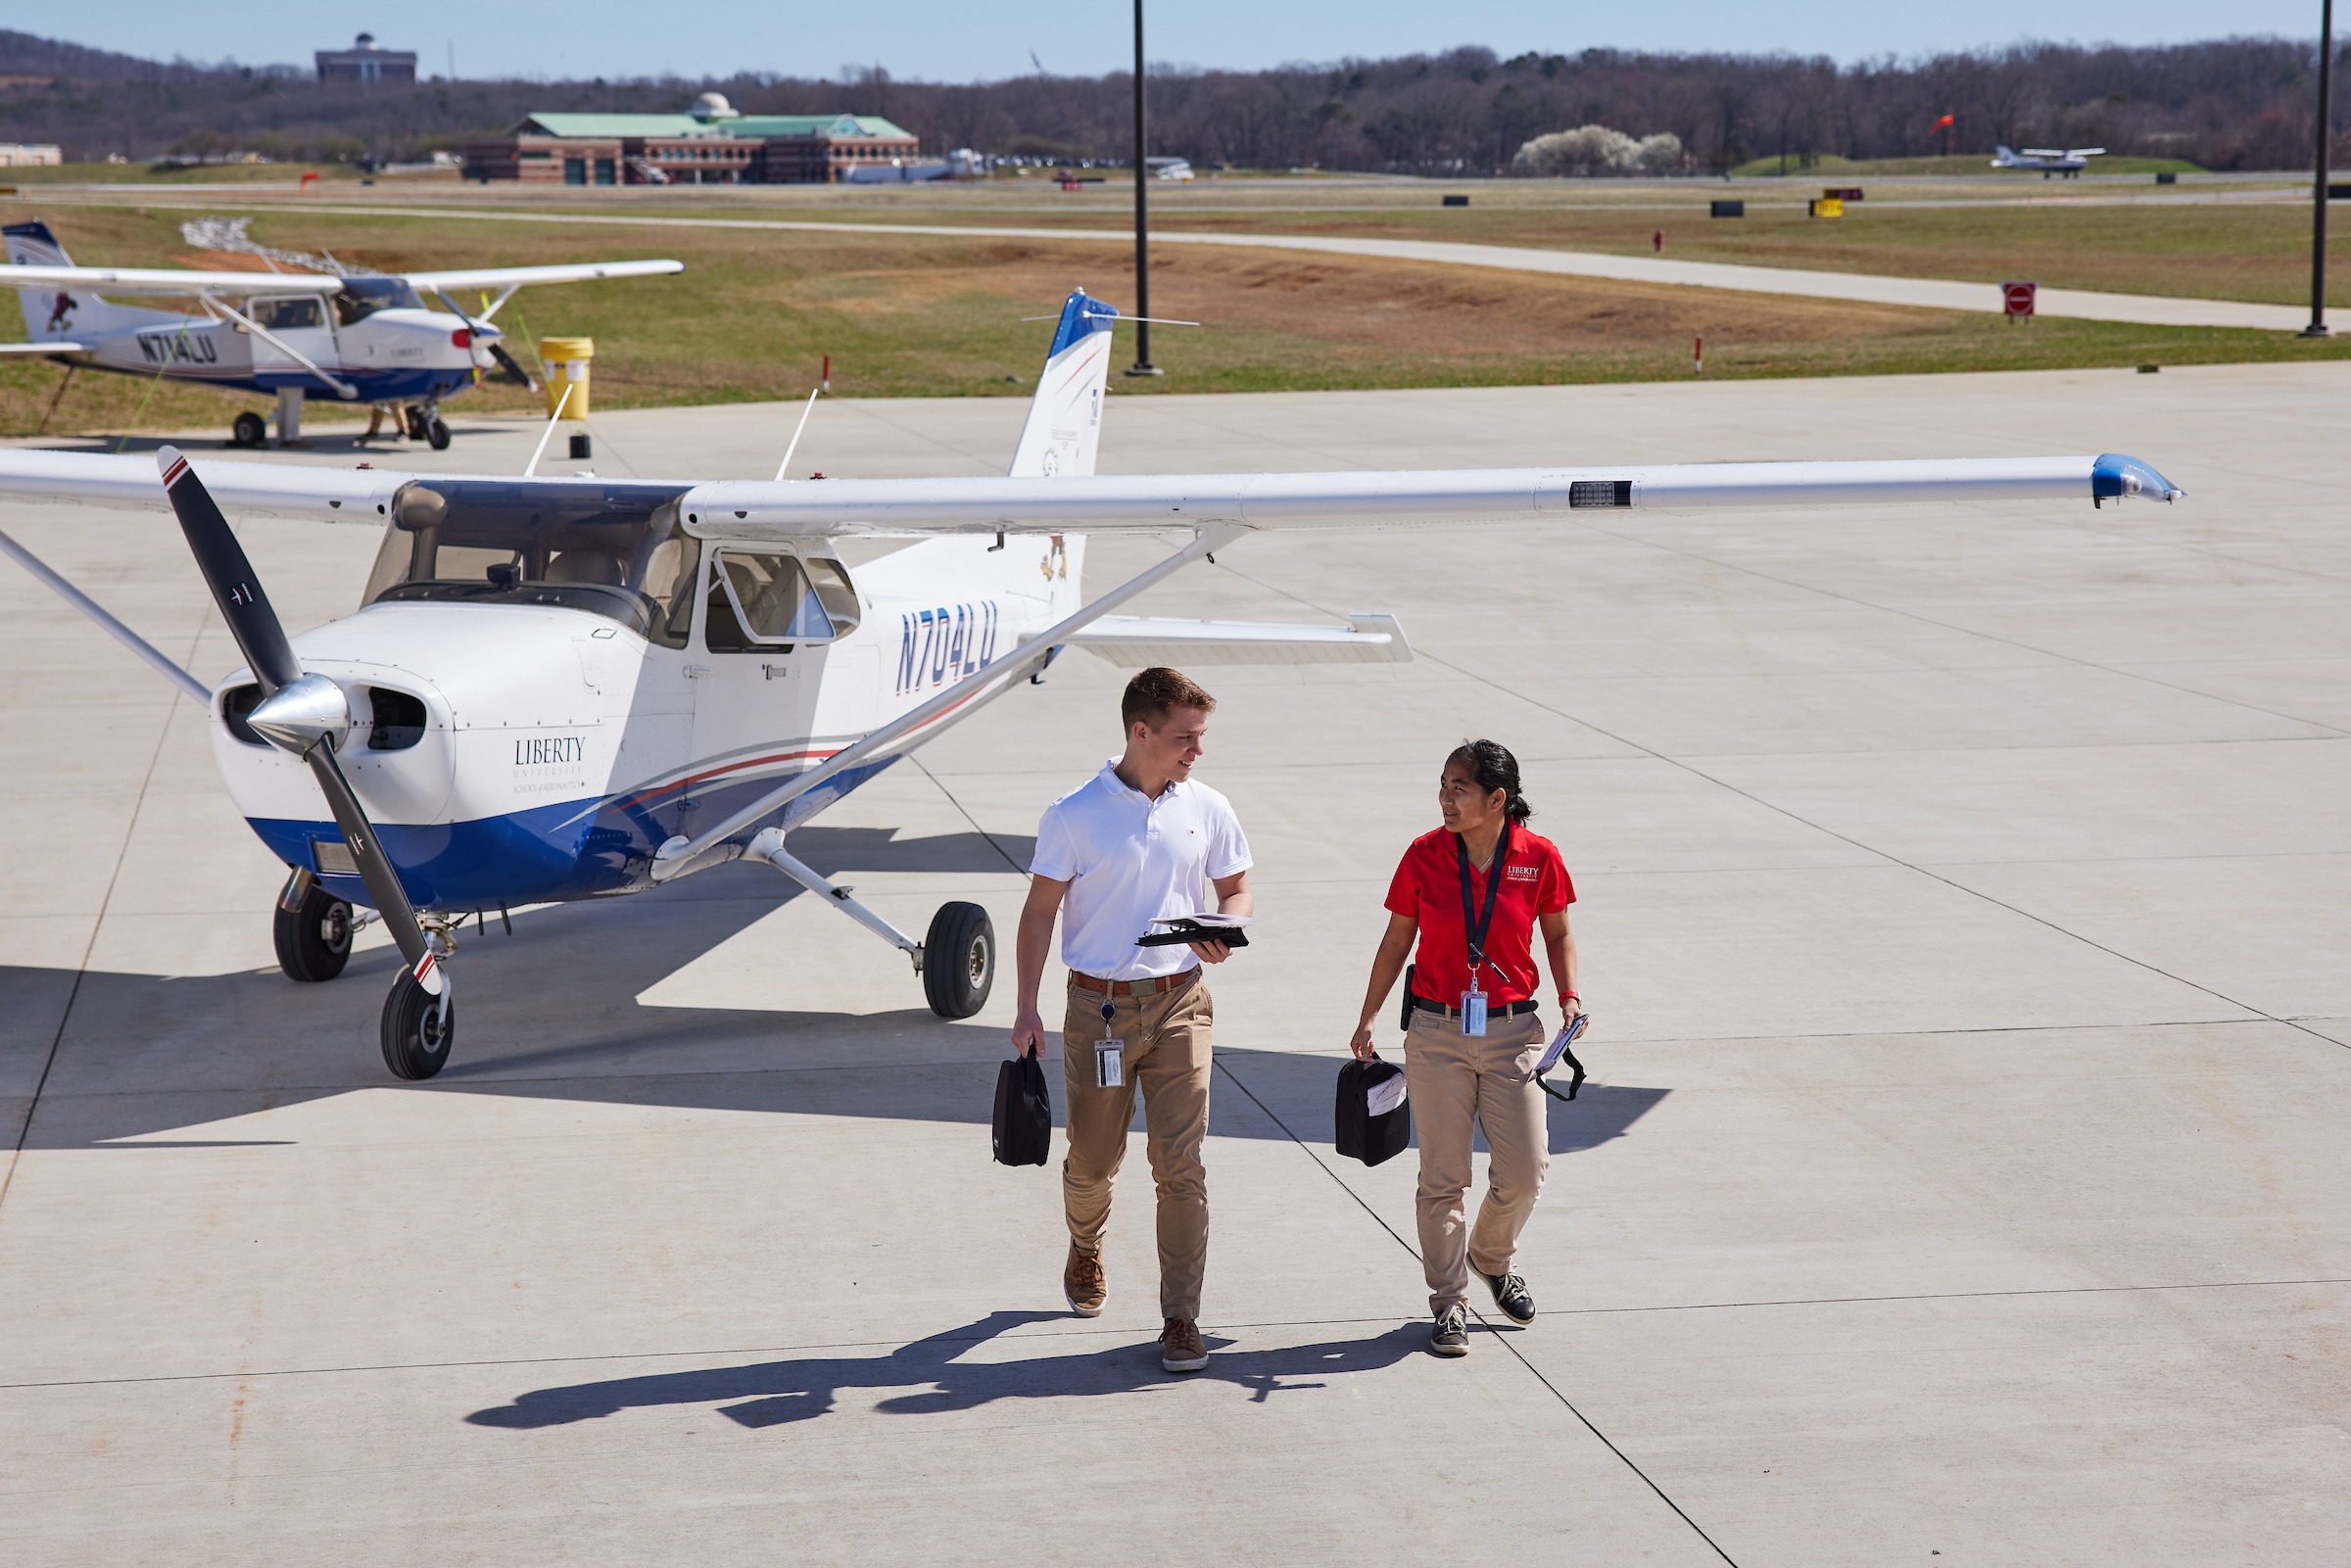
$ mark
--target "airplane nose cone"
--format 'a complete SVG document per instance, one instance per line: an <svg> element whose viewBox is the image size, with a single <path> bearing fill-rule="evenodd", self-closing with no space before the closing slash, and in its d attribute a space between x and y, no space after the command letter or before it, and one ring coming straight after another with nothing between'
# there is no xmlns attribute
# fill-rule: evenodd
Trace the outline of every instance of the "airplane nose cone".
<svg viewBox="0 0 2351 1568"><path fill-rule="evenodd" d="M246 716L247 725L273 744L296 755L306 755L323 739L339 750L353 721L348 699L341 686L321 674L306 674L261 701Z"/></svg>

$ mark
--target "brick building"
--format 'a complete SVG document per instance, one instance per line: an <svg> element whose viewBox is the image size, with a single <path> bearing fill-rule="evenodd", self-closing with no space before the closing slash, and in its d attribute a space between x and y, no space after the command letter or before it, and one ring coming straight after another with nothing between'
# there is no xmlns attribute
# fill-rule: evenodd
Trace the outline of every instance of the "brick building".
<svg viewBox="0 0 2351 1568"><path fill-rule="evenodd" d="M529 116L504 138L468 145L464 151L466 176L478 180L511 179L527 183L583 185L803 183L842 180L850 169L916 158L918 139L884 118L846 115L799 116L744 116L734 110L720 93L703 93L686 113L676 115L546 113Z"/></svg>

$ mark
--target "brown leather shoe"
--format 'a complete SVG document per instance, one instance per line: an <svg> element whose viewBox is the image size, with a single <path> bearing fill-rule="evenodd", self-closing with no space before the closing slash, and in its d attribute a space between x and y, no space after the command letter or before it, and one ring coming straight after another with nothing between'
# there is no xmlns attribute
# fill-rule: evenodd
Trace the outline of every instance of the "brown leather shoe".
<svg viewBox="0 0 2351 1568"><path fill-rule="evenodd" d="M1209 1356L1195 1320L1188 1318L1167 1318L1160 1338L1163 1367L1173 1374L1203 1370L1208 1365Z"/></svg>
<svg viewBox="0 0 2351 1568"><path fill-rule="evenodd" d="M1065 1265L1064 1282L1065 1296L1072 1310L1082 1317L1095 1317L1101 1312L1107 1297L1106 1276L1099 1256L1082 1253L1073 1244Z"/></svg>

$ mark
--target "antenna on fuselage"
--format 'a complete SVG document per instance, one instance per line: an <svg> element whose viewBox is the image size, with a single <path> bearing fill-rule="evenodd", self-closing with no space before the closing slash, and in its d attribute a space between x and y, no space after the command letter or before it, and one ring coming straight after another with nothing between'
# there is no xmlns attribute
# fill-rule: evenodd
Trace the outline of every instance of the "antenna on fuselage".
<svg viewBox="0 0 2351 1568"><path fill-rule="evenodd" d="M786 480L794 453L813 407L814 403L824 390L821 383L817 388L812 389L787 450L774 477L779 482Z"/></svg>

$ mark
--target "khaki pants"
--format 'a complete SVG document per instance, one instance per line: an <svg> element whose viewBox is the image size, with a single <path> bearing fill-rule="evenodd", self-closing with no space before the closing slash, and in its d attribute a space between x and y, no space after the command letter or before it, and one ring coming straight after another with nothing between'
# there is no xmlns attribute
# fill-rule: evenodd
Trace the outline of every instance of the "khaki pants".
<svg viewBox="0 0 2351 1568"><path fill-rule="evenodd" d="M1463 1036L1458 1021L1416 1010L1404 1044L1407 1086L1420 1156L1415 1216L1432 1312L1465 1305L1470 1265L1490 1274L1509 1273L1520 1235L1539 1195L1549 1164L1545 1097L1533 1074L1547 1040L1539 1014L1491 1019L1486 1036ZM1489 1146L1488 1186L1473 1226L1464 1225L1464 1195L1472 1179L1473 1126L1482 1126Z"/></svg>
<svg viewBox="0 0 2351 1568"><path fill-rule="evenodd" d="M1143 1095L1147 1155L1156 1186L1161 1314L1167 1318L1197 1318L1206 1260L1208 1214L1203 1150L1208 1121L1213 1004L1196 969L1187 983L1166 992L1111 999L1071 986L1063 1034L1068 1150L1063 1172L1066 1216L1073 1243L1080 1252L1099 1255L1110 1210L1114 1179L1124 1160L1138 1087ZM1124 1083L1116 1087L1097 1087L1095 1044L1107 1034L1124 1044ZM1100 1008L1107 999L1116 1011L1107 1028Z"/></svg>

